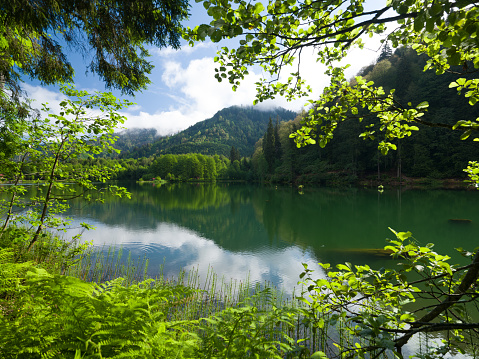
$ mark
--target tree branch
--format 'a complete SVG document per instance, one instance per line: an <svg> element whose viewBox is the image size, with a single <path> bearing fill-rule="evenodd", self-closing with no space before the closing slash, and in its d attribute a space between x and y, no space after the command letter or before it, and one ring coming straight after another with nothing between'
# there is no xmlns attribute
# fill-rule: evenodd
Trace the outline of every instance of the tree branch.
<svg viewBox="0 0 479 359"><path fill-rule="evenodd" d="M447 296L445 300L437 305L434 309L413 323L411 323L411 328L414 330L400 338L396 342L395 346L400 352L401 349L415 333L425 331L430 331L432 330L423 327L425 324L430 322L450 307L459 301L460 299L466 292L476 281L479 275L479 251L477 251L473 259L471 266L466 273L462 281L453 294ZM437 324L443 324L442 322Z"/></svg>

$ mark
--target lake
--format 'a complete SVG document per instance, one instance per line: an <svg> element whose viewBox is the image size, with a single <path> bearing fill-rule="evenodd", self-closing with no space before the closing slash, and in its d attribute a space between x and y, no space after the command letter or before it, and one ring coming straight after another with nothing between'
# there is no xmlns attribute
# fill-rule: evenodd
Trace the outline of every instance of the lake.
<svg viewBox="0 0 479 359"><path fill-rule="evenodd" d="M301 195L296 188L218 182L213 184L180 183L157 186L150 184L122 183L132 194L132 200L109 198L103 204L86 204L79 201L73 203L69 214L76 224L84 221L95 226L95 230L84 232L83 239L90 241L96 246L112 245L132 252L133 256L147 256L149 260L149 274L155 276L164 263L163 274L174 278L181 269L198 271L200 278L205 278L210 269L226 279L249 280L253 283L272 283L288 293L297 283L305 262L321 276L318 262L368 264L374 267L395 266L395 261L362 250L382 248L386 245L385 238L394 238L388 227L401 231L411 231L418 242L423 245L433 242L438 253L451 255L451 263L465 262L453 248L460 247L471 250L476 247L479 230L478 191L452 190L411 190L389 189L380 194L377 190L367 189L305 188ZM449 220L467 218L470 222Z"/></svg>

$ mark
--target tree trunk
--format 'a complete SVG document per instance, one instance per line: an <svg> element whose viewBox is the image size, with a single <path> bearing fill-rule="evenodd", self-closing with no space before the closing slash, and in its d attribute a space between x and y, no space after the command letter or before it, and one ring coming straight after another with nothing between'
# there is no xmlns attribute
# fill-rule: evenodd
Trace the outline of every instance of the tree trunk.
<svg viewBox="0 0 479 359"><path fill-rule="evenodd" d="M44 227L44 223L47 213L51 196L56 168L59 161L63 146L66 140L62 139L60 146L57 151L54 162L51 169L49 181L49 186L45 198L43 205L42 214L41 213L40 223L26 251L29 252L37 240Z"/></svg>

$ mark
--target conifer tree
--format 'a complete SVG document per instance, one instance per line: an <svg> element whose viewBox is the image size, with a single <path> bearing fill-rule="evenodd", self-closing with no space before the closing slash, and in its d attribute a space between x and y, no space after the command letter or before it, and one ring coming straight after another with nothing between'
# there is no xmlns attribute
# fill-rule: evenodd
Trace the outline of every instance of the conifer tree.
<svg viewBox="0 0 479 359"><path fill-rule="evenodd" d="M273 123L270 117L266 133L263 142L263 151L268 167L268 173L272 173L274 163L275 159L275 139Z"/></svg>
<svg viewBox="0 0 479 359"><path fill-rule="evenodd" d="M230 152L230 162L232 163L236 160L240 161L241 160L241 156L238 149L237 149L233 146L232 145Z"/></svg>
<svg viewBox="0 0 479 359"><path fill-rule="evenodd" d="M390 58L392 56L393 52L388 42L386 41L383 46L380 54L377 60L377 62Z"/></svg>
<svg viewBox="0 0 479 359"><path fill-rule="evenodd" d="M88 70L99 75L105 82L107 88L117 88L130 95L151 83L147 76L153 67L151 63L146 60L149 55L145 45L160 47L171 46L178 49L181 30L180 21L188 17L188 2L183 0L164 1L160 0L126 1L74 0L46 0L42 1L24 0L14 1L3 1L0 10L0 19L2 26L0 33L0 78L7 88L17 88L22 75L34 78L45 84L51 84L61 82L73 82L74 70L64 50L65 44L78 51L83 57L91 59Z"/></svg>
<svg viewBox="0 0 479 359"><path fill-rule="evenodd" d="M279 130L280 125L279 124L279 120L277 117L276 122L274 128L274 137L275 143L274 141L275 149L275 158L279 160L282 156L282 147L280 139Z"/></svg>

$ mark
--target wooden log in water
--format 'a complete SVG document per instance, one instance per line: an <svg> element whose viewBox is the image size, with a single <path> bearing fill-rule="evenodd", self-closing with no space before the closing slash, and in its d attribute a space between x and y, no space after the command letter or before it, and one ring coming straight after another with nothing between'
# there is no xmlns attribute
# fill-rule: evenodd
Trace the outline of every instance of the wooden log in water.
<svg viewBox="0 0 479 359"><path fill-rule="evenodd" d="M340 255L365 256L382 257L391 257L392 251L381 248L347 248L343 249L339 248L333 248L329 249L323 249L320 251Z"/></svg>
<svg viewBox="0 0 479 359"><path fill-rule="evenodd" d="M455 218L447 220L452 223L460 223L467 224L472 222L472 220L468 219L462 219L456 218L454 219Z"/></svg>

